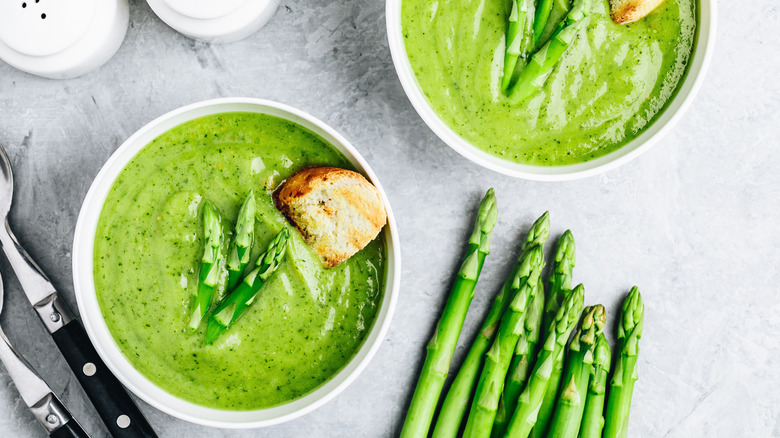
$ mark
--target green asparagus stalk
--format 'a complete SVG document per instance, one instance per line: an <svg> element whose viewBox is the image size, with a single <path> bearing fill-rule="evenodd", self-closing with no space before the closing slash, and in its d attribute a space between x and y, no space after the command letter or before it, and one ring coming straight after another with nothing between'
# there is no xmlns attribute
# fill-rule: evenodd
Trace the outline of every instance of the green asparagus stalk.
<svg viewBox="0 0 780 438"><path fill-rule="evenodd" d="M543 328L543 339L545 339L551 322L555 317L561 303L570 292L575 256L575 245L571 231L567 230L559 239L557 245L553 268L549 279L550 289L545 312L545 317ZM544 438L546 430L554 410L563 371L563 351L560 352L561 357L554 362L546 392L538 413L536 423L531 436L535 438Z"/></svg>
<svg viewBox="0 0 780 438"><path fill-rule="evenodd" d="M512 0L512 8L508 19L508 23L506 39L506 47L504 61L504 67L501 86L504 90L508 90L519 58L527 59L528 54L532 51L534 44L534 31L533 27L535 11L534 0Z"/></svg>
<svg viewBox="0 0 780 438"><path fill-rule="evenodd" d="M516 290L506 314L502 318L496 338L485 356L485 361L477 386L464 433L464 438L488 437L490 434L507 372L513 356L513 352L518 340L524 329L523 321L525 313L539 288L538 285L541 281L541 272L544 266L543 254L541 246L535 246L524 254L520 269L514 279L513 289Z"/></svg>
<svg viewBox="0 0 780 438"><path fill-rule="evenodd" d="M222 232L221 217L209 202L205 202L202 211L202 223L204 238L204 249L200 267L197 294L193 302L193 308L189 325L192 330L197 329L209 309L213 292L220 280L219 267L222 256L220 249L222 241Z"/></svg>
<svg viewBox="0 0 780 438"><path fill-rule="evenodd" d="M500 291L496 296L489 312L461 367L452 383L443 403L433 432L433 438L455 438L458 434L459 429L468 406L477 376L481 366L484 354L490 346L498 327L500 319L509 303L507 298L511 298L513 279L520 267L518 263Z"/></svg>
<svg viewBox="0 0 780 438"><path fill-rule="evenodd" d="M549 236L550 229L549 212L545 211L532 225L529 230L525 240L521 248L521 256L535 246L543 246Z"/></svg>
<svg viewBox="0 0 780 438"><path fill-rule="evenodd" d="M572 331L578 322L584 299L584 289L582 285L578 285L563 301L554 321L551 322L548 335L537 357L533 370L525 388L519 398L518 405L510 420L505 436L511 438L527 438L536 421L536 415L544 397L551 373L556 361L562 360L561 354Z"/></svg>
<svg viewBox="0 0 780 438"><path fill-rule="evenodd" d="M256 262L256 268L251 271L236 288L229 293L220 303L209 318L206 332L205 343L210 344L223 332L229 328L243 313L247 307L251 305L261 288L280 265L285 256L290 231L285 227L279 232L268 246L266 251L260 255Z"/></svg>
<svg viewBox="0 0 780 438"><path fill-rule="evenodd" d="M506 429L510 418L516 407L518 398L524 388L533 366L533 362L536 357L538 343L540 338L545 299L544 290L540 281L538 291L534 296L524 320L524 331L517 343L509 370L507 374L505 385L502 393L492 431L491 436L496 437L502 437Z"/></svg>
<svg viewBox="0 0 780 438"><path fill-rule="evenodd" d="M509 92L510 97L515 100L523 101L539 90L544 84L551 73L579 32L590 9L591 0L574 0L572 8L548 42L543 45L532 57Z"/></svg>
<svg viewBox="0 0 780 438"><path fill-rule="evenodd" d="M543 46L550 39L552 35L559 26L570 10L572 1L570 0L553 0L550 12L547 19L547 23L538 38L535 38L535 43L532 52L534 52Z"/></svg>
<svg viewBox="0 0 780 438"><path fill-rule="evenodd" d="M533 24L533 40L535 45L539 41L546 26L553 6L553 0L540 0L536 9Z"/></svg>
<svg viewBox="0 0 780 438"><path fill-rule="evenodd" d="M579 438L602 438L602 432L604 425L605 396L607 380L608 375L610 371L611 359L611 351L605 336L602 333L597 339L594 354L593 364L590 378L583 416L582 423L579 434Z"/></svg>
<svg viewBox="0 0 780 438"><path fill-rule="evenodd" d="M226 264L228 273L228 282L227 291L232 291L238 284L241 278L242 273L250 261L252 247L254 240L254 234L255 212L256 208L253 190L250 190L245 201L239 211L235 229L235 236L229 250Z"/></svg>
<svg viewBox="0 0 780 438"><path fill-rule="evenodd" d="M458 434L459 429L468 406L483 359L484 354L490 346L499 325L500 320L510 302L513 292L512 287L515 277L520 269L524 253L533 246L544 244L549 234L549 213L545 212L531 227L521 248L521 255L497 296L481 328L451 386L443 403L433 433L433 438L455 438Z"/></svg>
<svg viewBox="0 0 780 438"><path fill-rule="evenodd" d="M489 252L491 235L497 218L497 213L494 192L490 188L480 204L475 227L469 239L467 254L460 268L455 282L433 337L428 344L426 357L405 421L401 434L401 438L423 438L427 436L436 407L442 390L464 321L465 317L474 294L474 290L486 257Z"/></svg>
<svg viewBox="0 0 780 438"><path fill-rule="evenodd" d="M631 290L623 303L621 319L618 325L618 345L619 351L611 381L605 419L604 438L624 438L628 436L628 425L629 413L634 386L638 376L638 363L639 341L642 335L644 311L644 305L638 289L635 285Z"/></svg>
<svg viewBox="0 0 780 438"><path fill-rule="evenodd" d="M603 305L596 305L585 309L584 316L580 328L569 346L567 361L563 381L565 385L559 395L549 431L546 436L550 438L577 438L580 428L586 401L588 386L594 360L594 352L597 337L602 333L606 320L606 313Z"/></svg>
<svg viewBox="0 0 780 438"><path fill-rule="evenodd" d="M566 230L558 240L552 268L548 279L549 287L543 319L543 324L542 339L547 335L546 330L551 322L555 317L560 306L565 297L570 291L572 287L573 270L575 263L575 243L571 230Z"/></svg>

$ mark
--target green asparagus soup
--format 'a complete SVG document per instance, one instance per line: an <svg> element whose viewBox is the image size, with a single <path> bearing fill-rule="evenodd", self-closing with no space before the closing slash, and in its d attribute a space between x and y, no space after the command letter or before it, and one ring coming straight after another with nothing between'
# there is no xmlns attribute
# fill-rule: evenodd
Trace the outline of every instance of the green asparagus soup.
<svg viewBox="0 0 780 438"><path fill-rule="evenodd" d="M334 268L325 269L297 232L292 232L286 259L241 318L211 345L204 345L205 323L195 332L188 330L188 319L197 287L197 270L203 249L199 220L202 205L207 199L221 214L226 235L230 234L240 206L250 189L254 189L257 205L253 261L286 223L269 196L278 183L305 167L320 165L352 168L345 157L319 137L292 122L256 113L225 113L189 121L159 136L136 155L117 178L106 200L97 227L94 251L94 278L98 301L108 328L124 355L138 371L167 392L197 404L220 409L245 410L275 406L305 395L333 376L357 352L373 323L383 294L385 261L384 242L380 236L353 257Z"/></svg>
<svg viewBox="0 0 780 438"><path fill-rule="evenodd" d="M468 0L402 0L402 30L407 54L420 87L435 111L455 133L484 151L513 162L545 166L569 165L590 160L616 150L638 135L654 121L674 94L684 75L693 45L697 20L694 0L667 0L644 19L623 26L611 22L607 0L592 0L590 14L576 38L539 91L521 101L504 93L500 87L504 56L507 1ZM555 1L552 17L566 13L559 5L567 1ZM549 26L542 40L555 29Z"/></svg>

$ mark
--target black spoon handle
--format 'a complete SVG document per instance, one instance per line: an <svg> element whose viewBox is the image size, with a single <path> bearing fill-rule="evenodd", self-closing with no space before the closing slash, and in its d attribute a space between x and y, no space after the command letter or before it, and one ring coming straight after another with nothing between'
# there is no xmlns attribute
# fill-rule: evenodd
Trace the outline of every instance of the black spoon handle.
<svg viewBox="0 0 780 438"><path fill-rule="evenodd" d="M152 438L157 436L152 428L119 381L110 371L97 354L81 324L74 319L52 334L53 339L58 347L111 434L114 438L148 437Z"/></svg>

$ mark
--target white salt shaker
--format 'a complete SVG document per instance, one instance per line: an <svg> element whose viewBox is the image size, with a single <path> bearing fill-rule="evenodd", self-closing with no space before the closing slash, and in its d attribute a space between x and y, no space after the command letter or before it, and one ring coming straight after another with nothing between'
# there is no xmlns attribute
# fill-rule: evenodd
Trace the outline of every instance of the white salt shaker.
<svg viewBox="0 0 780 438"><path fill-rule="evenodd" d="M111 58L120 46L126 33L129 19L128 0L1 0L0 5L0 59L14 67L32 74L54 79L61 79L79 76L99 67Z"/></svg>
<svg viewBox="0 0 780 438"><path fill-rule="evenodd" d="M247 37L254 33L269 21L277 8L280 0L147 0L148 4L159 18L175 30L191 38L212 43L222 43L238 41Z"/></svg>

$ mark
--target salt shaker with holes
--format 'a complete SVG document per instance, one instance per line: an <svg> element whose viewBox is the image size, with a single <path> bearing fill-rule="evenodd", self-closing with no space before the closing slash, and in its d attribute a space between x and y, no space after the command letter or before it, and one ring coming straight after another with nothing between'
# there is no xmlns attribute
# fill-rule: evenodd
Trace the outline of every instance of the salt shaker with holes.
<svg viewBox="0 0 780 438"><path fill-rule="evenodd" d="M128 0L2 0L0 4L0 59L14 67L35 75L56 79L72 78L85 74L99 67L109 60L119 48L126 34L129 18Z"/></svg>

